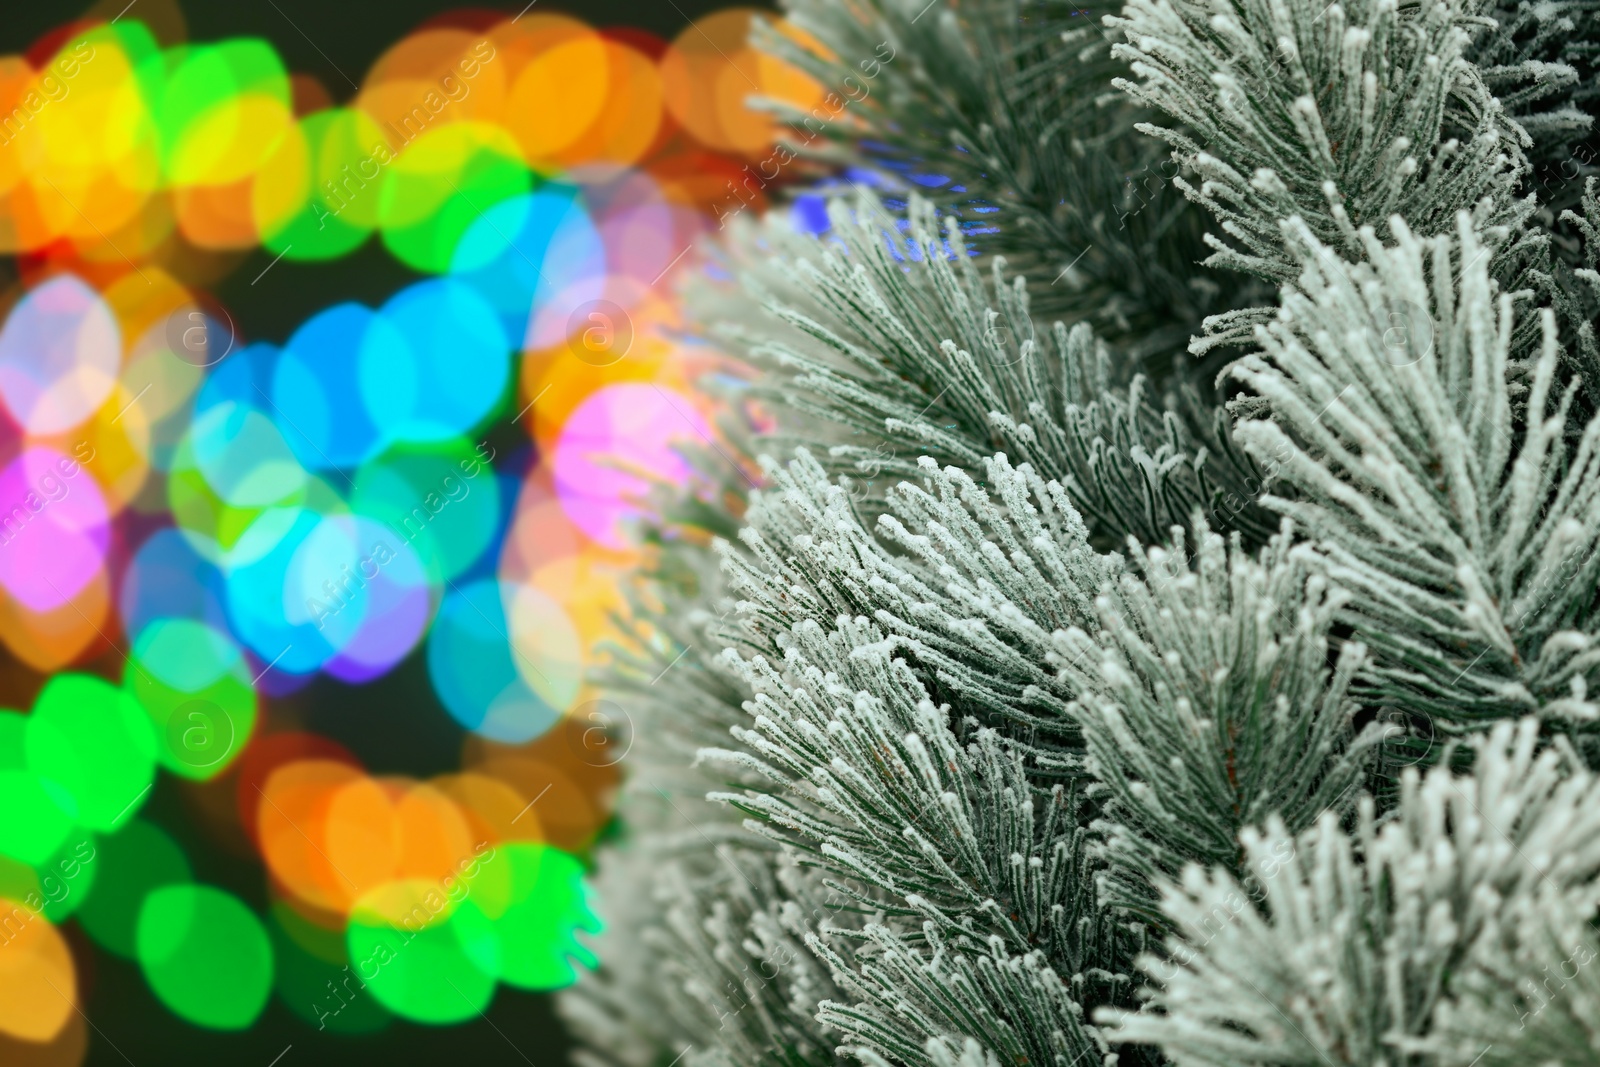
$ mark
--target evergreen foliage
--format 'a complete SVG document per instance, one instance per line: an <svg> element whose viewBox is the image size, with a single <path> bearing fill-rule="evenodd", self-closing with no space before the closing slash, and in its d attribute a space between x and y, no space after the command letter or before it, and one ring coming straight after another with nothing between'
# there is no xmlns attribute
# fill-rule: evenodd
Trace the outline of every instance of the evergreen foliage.
<svg viewBox="0 0 1600 1067"><path fill-rule="evenodd" d="M871 60L873 86L822 139L795 114L795 147L864 171L943 176L926 195L851 189L834 202L823 238L795 235L784 218L736 219L714 248L720 268L689 295L697 328L740 361L720 444L697 455L692 485L661 488L628 638L607 681L633 729L620 839L599 861L602 969L561 998L590 1067L1153 1065L1586 1064L1600 1062L1600 744L1600 347L1600 187L1584 184L1595 91L1595 5L1432 0L1135 0L1106 18L1048 0L789 0L790 16L817 45L766 31L757 40L835 86Z"/></svg>
<svg viewBox="0 0 1600 1067"><path fill-rule="evenodd" d="M1116 1036L1169 1048L1176 1064L1319 1063L1365 1065L1411 1062L1593 1063L1594 1015L1583 1016L1594 975L1570 989L1560 976L1547 988L1549 970L1578 977L1595 957L1594 934L1582 918L1600 906L1600 787L1568 751L1539 747L1536 721L1502 722L1477 741L1473 774L1405 771L1398 806L1381 821L1368 798L1348 831L1330 811L1310 831L1294 836L1276 819L1242 837L1256 893L1224 873L1194 869L1164 890L1164 906L1176 924L1168 955L1144 960L1153 1011L1119 1015Z"/></svg>
<svg viewBox="0 0 1600 1067"><path fill-rule="evenodd" d="M973 0L957 8L924 0L792 0L785 15L822 45L821 53L771 33L757 39L844 96L870 71L879 85L848 110L854 121L819 127L792 113L801 147L813 147L817 133L832 151L811 149L816 154L901 175L911 171L944 175L951 180L929 194L941 210L971 221L1004 220L986 249L1001 249L1022 269L1047 314L1089 323L1120 342L1154 352L1182 340L1201 315L1226 307L1237 284L1197 275L1191 264L1202 253L1203 218L1179 200L1155 195L1174 175L1158 144L1126 133L1146 113L1134 100L1111 92L1111 80L1126 68L1111 57L1112 37L1091 12L1064 0Z"/></svg>
<svg viewBox="0 0 1600 1067"><path fill-rule="evenodd" d="M1144 373L1114 373L1112 354L1087 323L1036 325L1021 276L1007 276L1004 256L991 259L987 279L975 264L953 219L941 234L930 202L910 200L904 237L879 202L867 196L832 205L833 240L825 243L794 234L786 221L773 219L755 233L742 229L729 266L741 283L736 294L703 294L709 308L717 337L770 377L753 385L752 396L789 414L767 445L783 455L799 445L826 446L830 471L857 475L857 497L879 496L899 478L915 476L922 455L975 470L996 450L1060 477L1097 534L1115 544L1128 535L1155 542L1199 509L1214 510L1248 499L1263 473L1232 443L1228 419L1209 391L1178 370L1161 389ZM1262 537L1272 532L1271 518L1243 502L1227 517Z"/></svg>

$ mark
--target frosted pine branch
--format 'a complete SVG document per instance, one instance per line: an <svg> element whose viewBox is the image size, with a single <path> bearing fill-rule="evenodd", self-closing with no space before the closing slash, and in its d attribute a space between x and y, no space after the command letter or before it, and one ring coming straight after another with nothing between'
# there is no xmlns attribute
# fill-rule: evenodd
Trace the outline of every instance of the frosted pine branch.
<svg viewBox="0 0 1600 1067"><path fill-rule="evenodd" d="M1072 693L1060 683L1049 661L1054 629L1091 617L1094 592L1120 563L1089 548L1087 531L1059 483L1044 483L1026 467L1014 469L999 455L988 466L987 490L962 471L925 462L924 487L902 482L873 531L867 528L844 490L805 452L789 466L767 465L774 491L756 494L751 525L740 535L749 553L728 553L725 563L749 637L747 647L777 660L791 632L808 619L830 631L837 618L863 616L882 629L887 645L914 667L920 681L951 706L957 722L970 716L988 724L1009 722L1069 745L1076 728L1064 711Z"/></svg>
<svg viewBox="0 0 1600 1067"><path fill-rule="evenodd" d="M1040 797L1022 775L1022 762L992 732L976 731L964 747L926 700L899 715L915 714L918 731L894 737L896 716L875 705L866 692L846 693L852 672L840 678L793 654L784 676L773 675L751 707L757 727L734 735L770 765L796 773L784 792L714 795L805 842L799 854L833 875L827 884L851 896L850 882L876 887L887 919L851 932L831 923L809 942L851 1000L823 1001L817 1017L852 1040L906 1063L923 1064L921 1046L930 1032L972 1035L1012 1063L1019 1054L1041 1062L1069 1062L1103 1044L1083 1025L1082 1001L1100 1005L1128 989L1128 978L1105 970L1133 949L1094 901L1075 804L1060 786ZM822 939L859 941L853 962ZM886 666L858 653L861 671L881 672ZM1020 1005L1033 1016L1024 1027L1011 1021ZM854 705L811 700L812 687L836 701L855 700Z"/></svg>
<svg viewBox="0 0 1600 1067"><path fill-rule="evenodd" d="M1494 27L1478 33L1467 54L1482 73L1485 84L1509 115L1534 140L1531 155L1559 161L1593 129L1593 117L1584 107L1593 103L1596 93L1593 37L1598 6L1591 0L1562 0L1540 3L1502 1L1487 5L1482 13L1494 20Z"/></svg>
<svg viewBox="0 0 1600 1067"><path fill-rule="evenodd" d="M1397 816L1380 824L1368 799L1351 834L1329 813L1313 829L1294 837L1276 820L1244 839L1254 893L1228 873L1194 867L1164 893L1165 907L1179 927L1164 956L1148 955L1140 964L1151 980L1146 1010L1102 1014L1117 1039L1154 1043L1177 1065L1283 1065L1319 1062L1356 1067L1430 1063L1465 1064L1488 1050L1463 1038L1472 1032L1510 1049L1559 1048L1573 1058L1492 1062L1588 1062L1592 1049L1561 1035L1563 1013L1583 992L1527 1023L1533 1035L1495 1024L1537 985L1522 978L1515 996L1493 997L1491 1018L1470 1016L1484 1007L1474 999L1502 968L1506 952L1537 953L1546 930L1561 930L1562 914L1592 915L1600 901L1600 786L1569 751L1539 747L1537 722L1503 723L1477 744L1473 773L1406 771ZM1553 927L1524 921L1539 915L1553 918Z"/></svg>
<svg viewBox="0 0 1600 1067"><path fill-rule="evenodd" d="M1294 278L1300 266L1278 230L1280 221L1296 215L1319 241L1349 259L1362 256L1361 228L1370 226L1386 237L1391 216L1404 217L1411 231L1425 237L1450 231L1457 211L1470 207L1480 226L1509 225L1527 214L1513 199L1529 136L1510 119L1467 54L1476 34L1493 25L1465 0L1430 0L1402 5L1393 0L1248 0L1234 7L1201 0L1130 0L1124 15L1104 20L1126 39L1114 52L1131 63L1135 78L1117 80L1118 87L1172 119L1172 126L1145 129L1173 145L1175 159L1194 171L1199 183L1180 179L1181 190L1213 213L1226 237L1207 236L1215 252L1208 261L1281 282Z"/></svg>
<svg viewBox="0 0 1600 1067"><path fill-rule="evenodd" d="M1351 682L1365 655L1359 643L1344 644L1333 671L1327 667L1335 612L1346 598L1319 574L1317 558L1294 546L1289 526L1255 559L1201 527L1194 562L1185 561L1181 535L1172 550L1129 548L1137 566L1097 599L1098 637L1073 627L1056 637L1065 678L1081 693L1071 706L1085 739L1095 795L1108 800L1097 828L1105 837L1103 852L1117 885L1116 900L1160 921L1150 886L1160 879L1176 877L1189 861L1220 865L1242 876L1239 833L1271 816L1282 819L1293 833L1305 829L1324 811L1352 808L1380 731L1374 725L1354 739Z"/></svg>
<svg viewBox="0 0 1600 1067"><path fill-rule="evenodd" d="M986 253L1006 255L1027 278L1040 309L1071 322L1087 321L1116 341L1157 353L1178 343L1203 315L1229 305L1226 286L1194 276L1191 264L1202 254L1203 217L1179 196L1160 192L1167 180L1158 145L1130 134L1140 111L1109 91L1122 65L1111 58L1108 36L1082 7L1062 0L970 0L957 5L916 0L787 0L787 17L826 48L824 54L774 33L756 34L757 43L804 68L842 102L839 120L818 122L818 114L779 110L794 126L789 145L804 154L826 147L831 157L884 172L901 181L910 173L946 178L918 186L944 210L961 215Z"/></svg>
<svg viewBox="0 0 1600 1067"><path fill-rule="evenodd" d="M770 446L782 452L832 442L824 458L831 472L852 474L860 497L874 499L901 478L916 476L920 456L973 470L997 450L1064 486L1106 544L1130 535L1156 542L1200 509L1214 522L1264 541L1272 525L1253 503L1265 475L1234 446L1222 408L1183 373L1162 389L1142 375L1112 371L1116 357L1085 326L1036 325L1021 278L1007 277L1005 259L994 259L986 273L973 264L954 219L939 219L928 202L912 197L906 233L875 197L864 193L852 211L842 199L832 205L833 230L827 241L794 234L778 219L758 229L736 227L730 263L744 290L738 297L703 289L697 306L722 319L719 335L770 376L753 393L784 416Z"/></svg>
<svg viewBox="0 0 1600 1067"><path fill-rule="evenodd" d="M1122 43L1054 0L795 0L790 10L823 47L763 37L851 101L821 132L791 114L802 149L930 182L930 198L835 200L825 240L733 219L720 262L730 278L695 297L691 330L720 338L754 366L731 409L772 415L778 430L763 440L735 425L724 453L658 517L647 584L609 681L639 726L615 849L600 860L605 969L562 1000L597 1066L980 1067L1194 1064L1505 1065L1595 1061L1600 848L1600 741L1591 689L1600 670L1600 358L1595 339L1600 199L1550 184L1533 165L1583 174L1600 46L1594 1L1134 0L1109 24ZM1196 269L1200 208L1137 187L1166 140L1173 156L1160 176L1213 214L1211 273ZM1217 391L1204 364L1159 365L1198 326L1190 353L1244 346ZM1404 754L1436 765L1395 776L1394 723L1429 732ZM1133 965L1153 932L1168 948Z"/></svg>
<svg viewBox="0 0 1600 1067"><path fill-rule="evenodd" d="M1568 719L1594 717L1587 686L1600 661L1594 605L1600 558L1600 421L1568 425L1574 387L1555 381L1559 352L1549 311L1521 402L1514 397L1525 375L1514 363L1512 300L1494 291L1486 270L1487 249L1463 215L1456 238L1419 239L1398 219L1392 248L1365 231L1367 264L1344 263L1299 225L1286 226L1305 264L1298 285L1284 290L1282 312L1256 335L1262 352L1239 361L1232 374L1269 404L1273 420L1249 419L1236 429L1247 450L1288 456L1281 479L1299 491L1296 499L1269 496L1263 501L1310 531L1330 561L1330 576L1354 595L1351 618L1374 653L1380 700L1428 715L1447 730L1492 720L1515 709ZM1392 344L1397 328L1410 348Z"/></svg>

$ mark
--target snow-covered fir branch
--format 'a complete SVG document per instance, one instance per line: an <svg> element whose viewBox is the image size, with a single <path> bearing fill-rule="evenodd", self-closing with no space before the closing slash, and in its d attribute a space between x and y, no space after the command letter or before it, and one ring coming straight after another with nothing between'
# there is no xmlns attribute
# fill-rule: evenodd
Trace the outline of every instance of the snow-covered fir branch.
<svg viewBox="0 0 1600 1067"><path fill-rule="evenodd" d="M1600 666L1600 350L1599 196L1578 197L1597 92L1594 0L1496 4L1481 0L1131 0L1117 17L1042 1L793 0L798 35L760 37L850 103L820 128L791 113L793 150L928 180L929 196L837 199L822 241L739 217L718 237L725 282L701 287L691 316L753 368L744 394L777 422L763 440L738 430L657 523L650 574L611 684L638 726L617 846L600 859L603 971L562 999L595 1065L969 1067L1200 1064L1488 1065L1595 1062L1600 842L1594 673ZM1197 203L1157 195L1129 211L1130 179L1171 151L1160 178ZM1202 269L1202 210L1221 227ZM1187 342L1196 363L1161 366Z"/></svg>
<svg viewBox="0 0 1600 1067"><path fill-rule="evenodd" d="M1037 325L1021 278L1007 275L1003 257L982 271L971 261L958 227L948 217L942 233L931 203L912 196L905 233L873 194L863 194L852 207L842 198L831 205L832 230L827 241L793 233L780 219L736 231L727 256L740 288L704 287L696 302L725 342L768 375L751 390L779 415L780 428L767 445L780 452L832 442L824 456L832 472L852 474L861 499L879 497L901 478L916 477L921 456L973 470L997 450L1064 486L1103 544L1118 544L1128 535L1153 543L1201 510L1214 526L1241 529L1257 542L1271 533L1271 520L1253 504L1268 474L1236 449L1223 410L1182 365L1159 386L1144 375L1112 369L1117 357L1085 326Z"/></svg>
<svg viewBox="0 0 1600 1067"><path fill-rule="evenodd" d="M1089 795L1107 800L1097 830L1118 903L1138 909L1159 926L1152 886L1194 862L1221 865L1243 876L1240 832L1276 816L1298 833L1324 812L1352 809L1384 729L1373 723L1356 739L1350 682L1365 659L1362 646L1345 643L1332 670L1328 664L1335 613L1346 597L1320 574L1321 560L1295 544L1288 525L1256 559L1201 527L1194 564L1183 559L1181 530L1173 549L1129 547L1135 566L1097 598L1096 638L1075 626L1055 634L1063 678L1080 694L1069 708L1081 727L1093 780Z"/></svg>
<svg viewBox="0 0 1600 1067"><path fill-rule="evenodd" d="M1164 890L1164 904L1180 930L1161 953L1144 957L1148 1002L1139 1012L1106 1011L1102 1018L1121 1039L1158 1044L1174 1064L1222 1067L1319 1063L1365 1067L1428 1064L1594 1062L1594 1017L1573 1019L1594 984L1547 983L1543 967L1569 969L1594 940L1593 932L1570 916L1592 916L1600 902L1600 786L1568 750L1540 746L1536 720L1501 724L1476 743L1471 773L1406 771L1398 811L1382 821L1366 799L1350 831L1330 812L1312 829L1294 836L1277 819L1243 837L1251 885L1225 871L1194 866Z"/></svg>
<svg viewBox="0 0 1600 1067"><path fill-rule="evenodd" d="M1258 0L1223 6L1201 0L1130 0L1123 15L1105 19L1125 40L1114 51L1131 64L1134 79L1117 79L1119 87L1176 123L1145 129L1173 145L1175 158L1199 180L1177 179L1180 190L1213 213L1228 239L1207 235L1214 252L1207 262L1282 282L1295 277L1300 266L1281 238L1279 221L1297 215L1318 240L1351 259L1361 257L1363 226L1387 236L1389 219L1403 216L1412 232L1425 236L1449 232L1458 211L1470 208L1480 226L1513 224L1531 209L1514 198L1532 138L1506 114L1468 54L1475 36L1490 25L1470 0L1346 0L1329 4Z"/></svg>
<svg viewBox="0 0 1600 1067"><path fill-rule="evenodd" d="M775 33L757 34L758 42L806 70L841 103L839 120L819 122L817 114L776 108L794 127L787 144L802 155L818 153L889 176L897 186L920 190L943 210L957 214L986 253L1006 255L1027 278L1041 311L1090 324L1116 343L1157 354L1179 343L1203 315L1231 307L1240 279L1202 278L1191 267L1202 254L1203 215L1165 188L1173 177L1157 144L1131 134L1144 111L1110 92L1111 80L1125 68L1111 57L1111 38L1090 10L1067 0L974 0L957 4L924 0L789 0L786 17L821 46L820 50Z"/></svg>
<svg viewBox="0 0 1600 1067"><path fill-rule="evenodd" d="M1304 263L1297 285L1285 288L1279 317L1256 333L1261 352L1242 359L1231 372L1266 403L1272 419L1246 419L1235 431L1248 450L1287 457L1280 478L1300 491L1293 500L1269 495L1263 503L1292 517L1315 537L1330 561L1330 575L1356 597L1350 617L1374 652L1380 701L1420 712L1447 729L1503 718L1511 709L1562 718L1594 718L1587 687L1600 662L1595 605L1600 564L1600 419L1572 427L1569 414L1576 386L1556 381L1559 351L1552 314L1544 311L1541 343L1527 368L1516 365L1511 296L1496 293L1486 270L1487 249L1463 214L1457 235L1420 239L1398 218L1390 223L1397 241L1386 248L1367 230L1365 263L1346 263L1294 222L1286 225Z"/></svg>

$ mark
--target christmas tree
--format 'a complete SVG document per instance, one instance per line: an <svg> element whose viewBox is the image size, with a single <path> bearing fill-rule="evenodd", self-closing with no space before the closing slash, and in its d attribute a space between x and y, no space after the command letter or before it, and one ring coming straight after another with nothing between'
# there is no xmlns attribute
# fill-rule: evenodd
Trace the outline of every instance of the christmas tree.
<svg viewBox="0 0 1600 1067"><path fill-rule="evenodd" d="M1113 14L1039 0L789 0L790 33L756 40L834 91L822 118L789 111L790 151L843 168L823 235L801 235L786 216L732 217L690 305L697 328L751 368L728 392L723 441L698 456L699 482L663 499L614 698L635 726L621 842L600 861L601 970L562 1000L595 1065L1354 1064L1600 1063L1600 757L1592 686L1600 673L1600 247L1600 187L1592 183L1596 4L1455 0L1133 0Z"/></svg>

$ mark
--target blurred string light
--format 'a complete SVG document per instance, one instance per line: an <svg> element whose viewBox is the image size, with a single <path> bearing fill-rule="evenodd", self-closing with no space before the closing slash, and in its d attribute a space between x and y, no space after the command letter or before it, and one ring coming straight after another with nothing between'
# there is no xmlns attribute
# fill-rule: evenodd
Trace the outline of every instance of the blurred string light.
<svg viewBox="0 0 1600 1067"><path fill-rule="evenodd" d="M386 51L345 105L258 39L183 43L170 5L158 17L76 22L0 63L0 253L16 256L23 280L0 300L0 643L45 682L28 710L0 714L0 1055L26 1063L80 1063L86 1046L76 966L58 925L74 918L98 949L137 962L160 1002L197 1027L248 1028L274 994L315 1028L362 1034L398 1017L442 1025L476 1017L498 986L558 988L593 959L579 935L598 926L585 901L582 857L604 824L618 772L581 710L594 699L585 679L618 601L617 576L637 558L626 530L646 481L685 475L674 446L712 433L688 382L708 366L673 344L669 284L749 163L770 153L776 130L743 102L760 95L812 107L821 87L745 46L749 10L708 15L671 42L547 13L504 19L472 11L433 20ZM273 704L322 674L353 685L379 678L420 647L436 697L465 733L460 772L420 781L370 771L338 743L275 719ZM264 249L271 270L344 257L373 240L422 278L375 307L336 300L272 340L239 337L230 313L201 288L246 250ZM271 903L264 914L196 876L180 845L140 812L161 772L197 783L230 778L233 805L204 790L208 830L244 839L264 864ZM511 427L530 439L510 457L495 453Z"/></svg>

